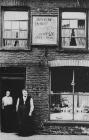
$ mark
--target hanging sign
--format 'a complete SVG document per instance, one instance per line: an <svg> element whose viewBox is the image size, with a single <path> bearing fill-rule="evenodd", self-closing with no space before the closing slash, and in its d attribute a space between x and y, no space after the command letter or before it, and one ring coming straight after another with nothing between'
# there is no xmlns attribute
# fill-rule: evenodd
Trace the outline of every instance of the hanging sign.
<svg viewBox="0 0 89 140"><path fill-rule="evenodd" d="M57 16L33 16L33 23L32 27L33 25L32 32L32 44L35 45L48 45L46 44L53 45L51 44L56 45L57 43Z"/></svg>

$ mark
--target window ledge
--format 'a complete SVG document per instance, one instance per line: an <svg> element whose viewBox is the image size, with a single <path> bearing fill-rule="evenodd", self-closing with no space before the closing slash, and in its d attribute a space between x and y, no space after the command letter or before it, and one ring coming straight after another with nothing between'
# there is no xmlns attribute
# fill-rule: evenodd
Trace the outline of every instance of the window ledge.
<svg viewBox="0 0 89 140"><path fill-rule="evenodd" d="M21 47L23 48L19 47L13 47L15 48L11 47L3 47L3 45L0 49L0 51L30 51L31 49L31 47L26 48L28 47Z"/></svg>
<svg viewBox="0 0 89 140"><path fill-rule="evenodd" d="M60 120L62 121L57 120L59 121L55 120L48 120L50 121L46 121L45 120L44 125L48 125L53 124L51 125L55 124L59 125L60 124L80 124L81 126L81 124L85 125L89 125L89 121L76 121L68 120L70 121L64 120Z"/></svg>
<svg viewBox="0 0 89 140"><path fill-rule="evenodd" d="M87 49L58 49L60 50L56 50L59 51L61 53L89 53L89 50Z"/></svg>

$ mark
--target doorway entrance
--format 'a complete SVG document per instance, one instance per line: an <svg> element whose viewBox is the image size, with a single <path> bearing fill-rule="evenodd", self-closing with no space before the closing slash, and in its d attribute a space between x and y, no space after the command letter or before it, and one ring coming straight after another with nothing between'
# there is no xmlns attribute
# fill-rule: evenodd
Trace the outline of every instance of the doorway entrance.
<svg viewBox="0 0 89 140"><path fill-rule="evenodd" d="M16 110L16 104L18 97L22 96L21 95L21 92L24 87L25 89L25 77L26 69L21 67L20 68L16 67L9 67L7 68L1 68L0 71L1 79L0 81L1 85L0 89L1 87L1 98L4 97L7 90L10 90L12 98L13 98L13 116L12 121L13 119L13 123L12 125L14 126L10 127L14 130L12 131L15 131L17 127L17 121L16 117L17 119ZM3 117L1 112L1 129L2 131L4 126L3 121Z"/></svg>

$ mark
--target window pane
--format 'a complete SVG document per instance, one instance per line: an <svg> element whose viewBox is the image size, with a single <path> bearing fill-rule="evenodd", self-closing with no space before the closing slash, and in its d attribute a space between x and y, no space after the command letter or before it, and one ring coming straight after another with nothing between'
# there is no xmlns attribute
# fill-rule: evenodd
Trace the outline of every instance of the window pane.
<svg viewBox="0 0 89 140"><path fill-rule="evenodd" d="M72 90L72 88L71 83L73 74L72 73L72 69L64 68L60 68L62 69L58 68L56 69L52 69L51 74L51 89L54 93L65 92L71 92Z"/></svg>
<svg viewBox="0 0 89 140"><path fill-rule="evenodd" d="M70 45L70 38L62 38L62 47L69 47Z"/></svg>
<svg viewBox="0 0 89 140"><path fill-rule="evenodd" d="M21 11L7 11L5 12L4 13L4 20L28 20L28 12L23 11L25 12Z"/></svg>
<svg viewBox="0 0 89 140"><path fill-rule="evenodd" d="M28 32L26 31L20 31L20 38L27 39L28 37Z"/></svg>
<svg viewBox="0 0 89 140"><path fill-rule="evenodd" d="M19 30L12 30L12 38L19 38Z"/></svg>
<svg viewBox="0 0 89 140"><path fill-rule="evenodd" d="M4 46L9 47L7 48L11 47L15 47L13 48L19 47L23 48L22 47L24 48L27 47L27 40L7 40L3 39L3 42Z"/></svg>
<svg viewBox="0 0 89 140"><path fill-rule="evenodd" d="M86 37L85 30L81 29L82 30L78 29L76 30L75 31L75 37Z"/></svg>
<svg viewBox="0 0 89 140"><path fill-rule="evenodd" d="M71 95L62 95L62 93L60 94L56 94L50 95L50 103L51 101L50 108L50 119L53 120L72 120L73 118L73 96Z"/></svg>
<svg viewBox="0 0 89 140"><path fill-rule="evenodd" d="M4 21L4 29L11 29L11 22L9 21Z"/></svg>
<svg viewBox="0 0 89 140"><path fill-rule="evenodd" d="M88 96L83 95L83 92L82 95L76 95L74 98L74 120L88 121L89 121L89 94L88 92Z"/></svg>
<svg viewBox="0 0 89 140"><path fill-rule="evenodd" d="M62 18L65 19L86 19L86 13L82 12L63 12L62 14Z"/></svg>
<svg viewBox="0 0 89 140"><path fill-rule="evenodd" d="M88 92L89 92L89 69L87 68L82 68L80 69L76 69L75 72L75 84L76 82L75 87L75 92L85 92L83 93Z"/></svg>
<svg viewBox="0 0 89 140"><path fill-rule="evenodd" d="M78 26L78 21L76 20L70 20L70 28L77 28Z"/></svg>
<svg viewBox="0 0 89 140"><path fill-rule="evenodd" d="M70 23L69 20L62 20L62 28L69 28L70 27Z"/></svg>
<svg viewBox="0 0 89 140"><path fill-rule="evenodd" d="M76 42L77 46L81 48L85 48L86 44L86 38L76 38Z"/></svg>
<svg viewBox="0 0 89 140"><path fill-rule="evenodd" d="M71 37L71 29L62 29L62 37Z"/></svg>
<svg viewBox="0 0 89 140"><path fill-rule="evenodd" d="M27 30L28 28L28 23L24 21L25 22L21 21L23 22L20 22L20 30Z"/></svg>
<svg viewBox="0 0 89 140"><path fill-rule="evenodd" d="M62 20L62 28L78 28L78 20Z"/></svg>
<svg viewBox="0 0 89 140"><path fill-rule="evenodd" d="M80 29L84 29L85 27L85 20L78 20L78 28Z"/></svg>
<svg viewBox="0 0 89 140"><path fill-rule="evenodd" d="M6 46L11 47L13 44L12 40L7 40L3 39L3 43L5 47Z"/></svg>
<svg viewBox="0 0 89 140"><path fill-rule="evenodd" d="M62 38L62 47L69 48L69 47L72 48L70 47L77 48L85 48L86 44L86 38L76 38L73 40L70 39L72 38Z"/></svg>
<svg viewBox="0 0 89 140"><path fill-rule="evenodd" d="M17 21L11 22L12 24L12 30L15 29L19 29L19 22Z"/></svg>
<svg viewBox="0 0 89 140"><path fill-rule="evenodd" d="M22 47L27 47L27 40L19 40L19 46Z"/></svg>
<svg viewBox="0 0 89 140"><path fill-rule="evenodd" d="M3 37L6 38L11 38L12 37L12 33L11 30L6 30L5 32L4 30L4 34Z"/></svg>
<svg viewBox="0 0 89 140"><path fill-rule="evenodd" d="M74 29L74 33L75 37L82 37L80 38L85 37L86 37L85 30L81 29L82 30L78 29ZM71 37L72 31L72 29L62 29L62 37Z"/></svg>

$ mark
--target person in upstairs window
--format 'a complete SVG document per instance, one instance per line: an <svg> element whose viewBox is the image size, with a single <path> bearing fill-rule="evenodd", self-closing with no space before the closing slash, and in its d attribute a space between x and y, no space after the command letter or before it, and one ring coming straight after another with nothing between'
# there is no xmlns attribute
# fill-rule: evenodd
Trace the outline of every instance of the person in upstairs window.
<svg viewBox="0 0 89 140"><path fill-rule="evenodd" d="M71 34L70 46L77 46L75 36L75 32L73 28Z"/></svg>
<svg viewBox="0 0 89 140"><path fill-rule="evenodd" d="M18 32L16 32L16 39L14 44L15 48L17 46L19 46L18 34Z"/></svg>
<svg viewBox="0 0 89 140"><path fill-rule="evenodd" d="M2 112L3 116L2 114L2 120L3 126L2 127L2 131L9 132L13 131L12 130L13 116L13 99L10 95L10 91L8 91L10 90L6 91L6 95L2 98Z"/></svg>
<svg viewBox="0 0 89 140"><path fill-rule="evenodd" d="M27 133L31 134L32 132L33 127L32 129L33 125L32 127L32 115L34 108L33 99L32 98L24 88L22 91L22 96L21 97L17 99L16 109L18 117L19 132L21 134L29 134Z"/></svg>

